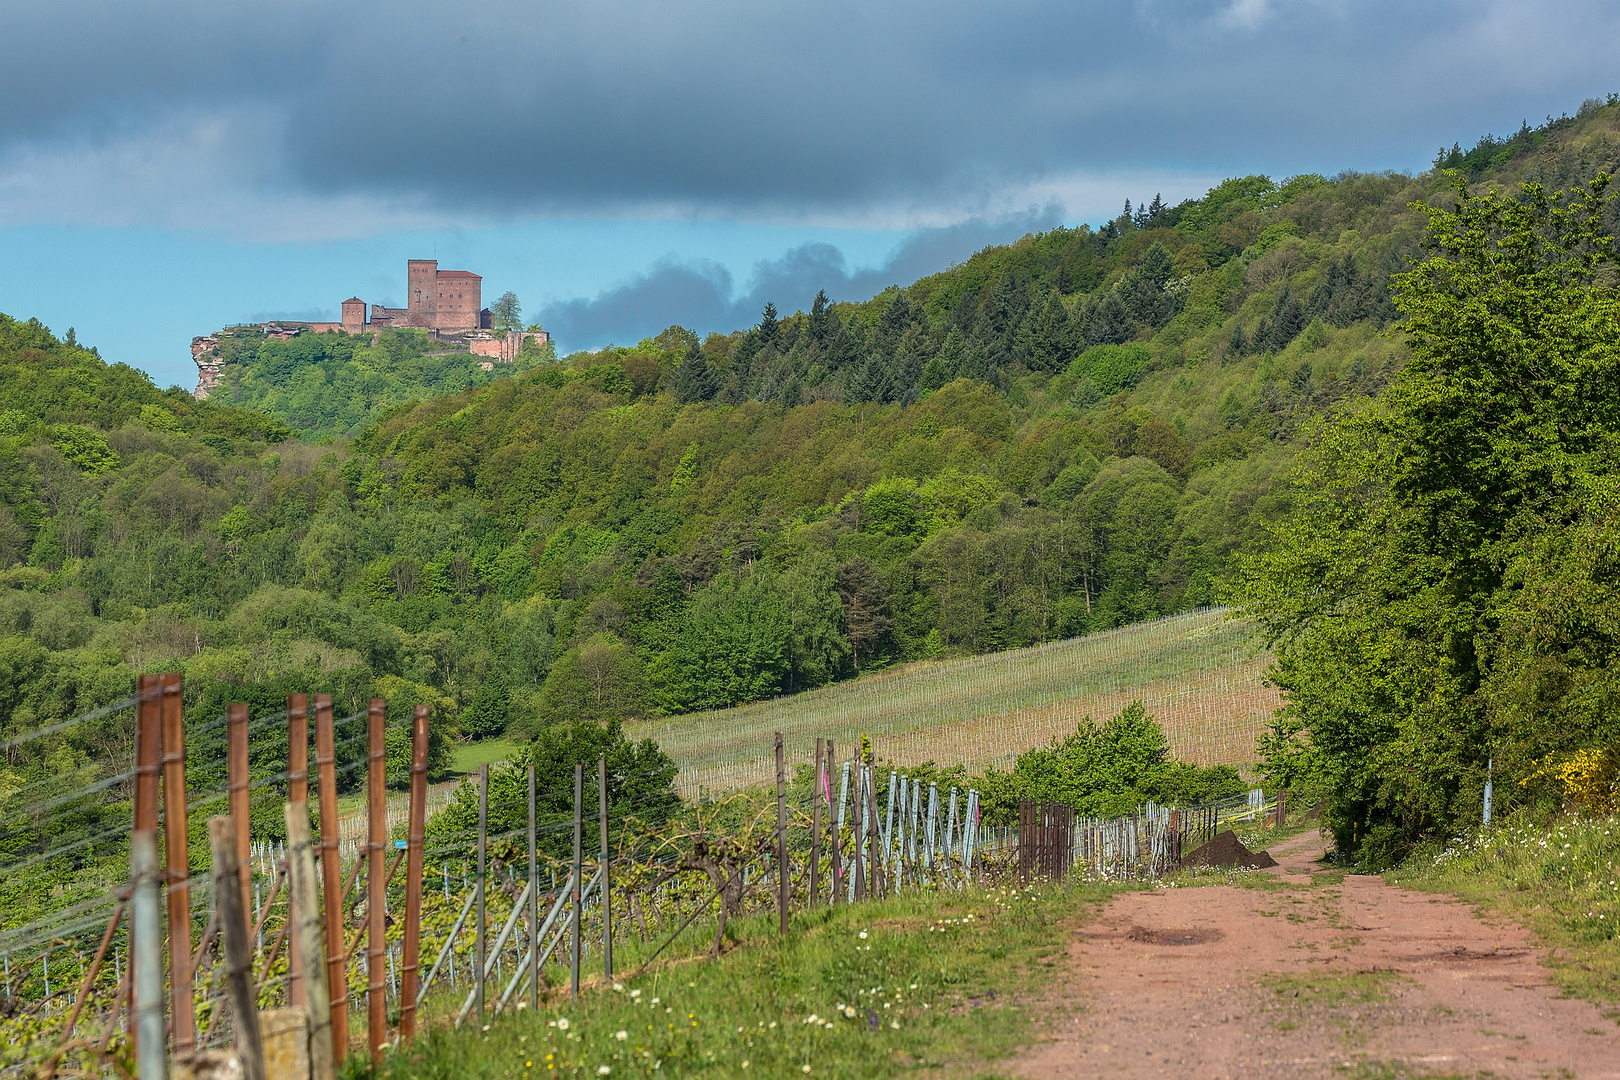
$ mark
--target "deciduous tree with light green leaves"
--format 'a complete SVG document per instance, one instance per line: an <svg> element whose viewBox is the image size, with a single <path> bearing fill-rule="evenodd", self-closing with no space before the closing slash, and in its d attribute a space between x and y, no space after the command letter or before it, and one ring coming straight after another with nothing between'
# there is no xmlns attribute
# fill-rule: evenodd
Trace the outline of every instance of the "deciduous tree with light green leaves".
<svg viewBox="0 0 1620 1080"><path fill-rule="evenodd" d="M1602 224L1608 178L1601 175L1586 188L1551 194L1537 184L1477 194L1456 178L1450 205L1427 206L1429 258L1395 280L1396 305L1405 313L1411 361L1382 395L1326 424L1315 434L1295 473L1293 512L1275 526L1270 547L1245 561L1236 588L1243 607L1261 621L1278 655L1274 677L1289 699L1264 745L1269 773L1279 781L1318 778L1332 791L1327 814L1339 847L1372 868L1389 865L1424 837L1477 823L1487 763L1494 760L1499 806L1557 796L1536 786L1536 761L1620 739L1620 680L1612 674L1620 647L1620 403L1620 307L1610 266L1612 241Z"/></svg>

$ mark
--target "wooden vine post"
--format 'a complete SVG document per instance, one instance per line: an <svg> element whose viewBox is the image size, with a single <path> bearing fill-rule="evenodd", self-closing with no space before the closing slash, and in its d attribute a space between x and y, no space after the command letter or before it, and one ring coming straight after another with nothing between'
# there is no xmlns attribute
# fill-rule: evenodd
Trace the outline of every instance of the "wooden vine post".
<svg viewBox="0 0 1620 1080"><path fill-rule="evenodd" d="M485 1006L486 940L486 871L489 771L487 763L480 766L479 779L479 796L475 891L476 905L475 958L473 974L476 981L474 989L479 1028L483 1027Z"/></svg>
<svg viewBox="0 0 1620 1080"><path fill-rule="evenodd" d="M367 949L368 1050L373 1066L380 1065L387 1040L385 994L387 985L385 947L385 912L387 877L385 863L386 839L386 797L385 700L371 699L368 706L368 793Z"/></svg>
<svg viewBox="0 0 1620 1080"><path fill-rule="evenodd" d="M539 881L537 859L537 782L536 765L529 764L527 774L527 818L529 905L528 915L529 925L529 962L530 982L529 1003L531 1010L538 1010L538 994L541 976L540 969Z"/></svg>
<svg viewBox="0 0 1620 1080"><path fill-rule="evenodd" d="M782 732L776 732L774 741L776 788L776 831L779 925L780 934L786 935L788 928L789 876L786 842L785 781L784 741Z"/></svg>
<svg viewBox="0 0 1620 1080"><path fill-rule="evenodd" d="M581 920L583 850L583 763L575 763L574 788L573 870L571 900L571 973L570 990L571 998L577 1000L580 986Z"/></svg>
<svg viewBox="0 0 1620 1080"><path fill-rule="evenodd" d="M610 983L613 975L612 944L612 916L611 899L607 775L604 755L600 755L598 763L600 853L601 881L600 891L603 926L603 960L605 977Z"/></svg>
<svg viewBox="0 0 1620 1080"><path fill-rule="evenodd" d="M401 963L400 1036L406 1042L413 1041L416 1031L416 1005L419 965L426 803L429 707L419 703L413 710L412 745L406 874L406 908Z"/></svg>
<svg viewBox="0 0 1620 1080"><path fill-rule="evenodd" d="M244 911L252 911L250 799L250 775L248 727L249 709L245 703L234 703L227 706L228 745L227 754L228 811L233 830L236 860L238 865Z"/></svg>
<svg viewBox="0 0 1620 1080"><path fill-rule="evenodd" d="M835 757L833 740L829 738L826 743L825 756L826 777L825 786L829 801L829 816L832 829L832 837L830 867L831 873L830 905L837 905L842 886L841 847L841 838L839 834L839 822L833 814L831 803L831 779Z"/></svg>
<svg viewBox="0 0 1620 1080"><path fill-rule="evenodd" d="M815 752L815 764L812 795L813 819L811 834L810 865L807 906L813 910L819 900L819 869L822 826L822 800L824 769L823 755L826 741L822 736L817 738Z"/></svg>
<svg viewBox="0 0 1620 1080"><path fill-rule="evenodd" d="M294 693L287 697L288 747L288 801L304 809L307 815L308 785L308 694ZM296 934L288 934L288 1003L290 1007L303 1008L307 1005L304 987L304 960L300 941ZM288 921L294 924L298 918L294 899L289 892Z"/></svg>
<svg viewBox="0 0 1620 1080"><path fill-rule="evenodd" d="M164 815L168 884L168 921L172 1035L175 1053L187 1053L195 1047L195 1008L192 972L191 914L189 887L189 835L187 831L185 749L181 675L176 673L162 675L162 707Z"/></svg>
<svg viewBox="0 0 1620 1080"><path fill-rule="evenodd" d="M347 1055L349 1042L347 967L344 937L344 889L340 867L339 830L335 781L335 742L332 700L328 694L316 697L316 741L320 827L321 880L325 913L325 947L331 1031L335 1059L339 1061Z"/></svg>

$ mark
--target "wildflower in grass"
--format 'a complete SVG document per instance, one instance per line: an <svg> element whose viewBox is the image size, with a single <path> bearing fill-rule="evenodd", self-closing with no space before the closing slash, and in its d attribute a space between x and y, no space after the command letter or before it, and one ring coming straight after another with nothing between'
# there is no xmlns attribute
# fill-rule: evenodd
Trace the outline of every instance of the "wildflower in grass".
<svg viewBox="0 0 1620 1080"><path fill-rule="evenodd" d="M628 1037L627 1031L623 1030L619 1030L615 1035L615 1038L619 1041L625 1041Z"/></svg>
<svg viewBox="0 0 1620 1080"><path fill-rule="evenodd" d="M858 934L859 939L863 940L867 939L868 935L867 931L861 930Z"/></svg>
<svg viewBox="0 0 1620 1080"><path fill-rule="evenodd" d="M565 1031L569 1029L570 1023L567 1018L559 1018L556 1024L559 1030Z"/></svg>
<svg viewBox="0 0 1620 1080"><path fill-rule="evenodd" d="M598 1075L605 1076L611 1073L611 1067L607 1065L600 1065L597 1071Z"/></svg>

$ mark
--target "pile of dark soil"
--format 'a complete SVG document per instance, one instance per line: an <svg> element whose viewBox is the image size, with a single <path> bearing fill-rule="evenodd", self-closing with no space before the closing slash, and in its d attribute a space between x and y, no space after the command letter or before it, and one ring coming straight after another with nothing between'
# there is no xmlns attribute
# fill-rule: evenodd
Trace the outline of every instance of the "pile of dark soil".
<svg viewBox="0 0 1620 1080"><path fill-rule="evenodd" d="M1186 855L1181 862L1184 867L1211 867L1249 869L1261 869L1278 865L1267 852L1252 853L1231 831L1218 834L1215 838Z"/></svg>

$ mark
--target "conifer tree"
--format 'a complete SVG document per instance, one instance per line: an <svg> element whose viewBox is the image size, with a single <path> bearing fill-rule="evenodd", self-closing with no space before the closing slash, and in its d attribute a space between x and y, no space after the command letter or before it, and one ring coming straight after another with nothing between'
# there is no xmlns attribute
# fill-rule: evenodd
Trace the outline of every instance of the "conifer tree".
<svg viewBox="0 0 1620 1080"><path fill-rule="evenodd" d="M700 348L694 346L688 348L685 356L675 372L672 389L677 400L683 404L711 400L715 395L717 387L713 372L705 355Z"/></svg>

